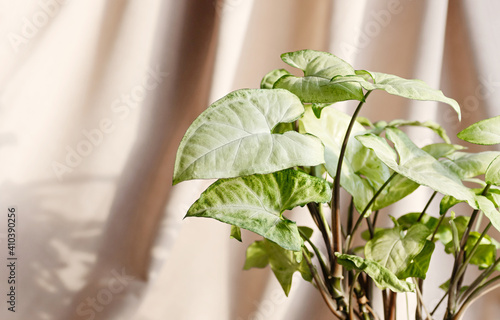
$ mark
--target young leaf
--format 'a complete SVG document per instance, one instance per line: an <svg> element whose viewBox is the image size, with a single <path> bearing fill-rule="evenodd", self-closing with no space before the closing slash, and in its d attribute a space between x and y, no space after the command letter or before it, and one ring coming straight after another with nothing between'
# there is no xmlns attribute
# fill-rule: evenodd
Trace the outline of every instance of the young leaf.
<svg viewBox="0 0 500 320"><path fill-rule="evenodd" d="M477 208L474 193L463 185L458 177L454 172L430 155L416 146L400 129L386 128L386 135L394 144L399 156L399 164L397 161L397 157L394 151L383 138L370 134L355 137L365 146L375 151L378 157L389 167L400 174L422 185L426 185L437 191L446 195L451 195L458 199L467 201L473 208Z"/></svg>
<svg viewBox="0 0 500 320"><path fill-rule="evenodd" d="M240 242L242 242L241 233L241 229L239 227L232 225L231 224L231 229L230 238L234 239Z"/></svg>
<svg viewBox="0 0 500 320"><path fill-rule="evenodd" d="M358 82L363 78L356 77L354 69L346 62L330 53L311 50L300 50L300 51L285 53L281 56L283 61L288 64L304 71L304 77L286 76L281 77L274 85L274 88L279 88L286 89L297 95L303 102L312 103L331 103L348 100L363 100L364 96L362 89Z"/></svg>
<svg viewBox="0 0 500 320"><path fill-rule="evenodd" d="M485 179L486 183L494 185L500 185L500 156L497 156L490 164L487 169L485 175Z"/></svg>
<svg viewBox="0 0 500 320"><path fill-rule="evenodd" d="M376 72L369 72L374 80L374 84L367 81L361 82L360 83L363 88L367 90L377 90L375 89L383 90L390 94L395 95L414 100L423 100L443 102L449 105L457 112L459 119L461 118L460 108L457 102L454 100L445 96L440 90L433 89L424 82L420 80L399 78L398 76ZM363 70L362 72L367 72Z"/></svg>
<svg viewBox="0 0 500 320"><path fill-rule="evenodd" d="M308 166L318 165L324 162L324 149L319 139L310 135L303 135L296 132L286 132L282 134L272 134L272 130L278 123L295 121L304 113L304 107L297 97L285 90L246 89L233 92L214 103L193 122L180 143L175 163L173 184L186 180L209 178L226 178L259 173L268 173L299 165Z"/></svg>
<svg viewBox="0 0 500 320"><path fill-rule="evenodd" d="M404 120L398 119L399 120L394 120L389 123L388 125L389 127L412 126L424 127L432 130L433 131L443 139L445 143L450 144L451 142L444 128L438 124L432 121L427 121L423 122L417 121Z"/></svg>
<svg viewBox="0 0 500 320"><path fill-rule="evenodd" d="M356 209L361 213L374 194L374 186L379 187L389 178L390 173L387 167L368 149L364 147L355 139L350 139L347 147L342 169L342 174L340 182L343 188L353 196ZM324 109L319 120L308 106L304 115L301 121L306 132L310 133L320 138L325 146L325 166L331 177L335 177L341 146L346 129L351 119L350 116L332 108ZM361 124L355 122L351 134L354 136L367 132ZM365 178L361 177L362 173Z"/></svg>
<svg viewBox="0 0 500 320"><path fill-rule="evenodd" d="M469 263L477 266L481 269L487 268L495 262L496 254L496 248L490 239L489 236L485 236L481 241L477 249L471 259ZM473 248L480 236L479 232L471 232L468 239L464 250L468 253Z"/></svg>
<svg viewBox="0 0 500 320"><path fill-rule="evenodd" d="M287 296L291 288L293 274L297 271L299 271L305 281L312 281L312 275L305 259L302 259L302 253L286 250L272 242L265 239L264 240L255 242L248 247L246 255L247 256L244 268L246 270L253 268L263 268L269 264L272 270Z"/></svg>
<svg viewBox="0 0 500 320"><path fill-rule="evenodd" d="M290 75L290 74L287 70L283 69L276 69L272 71L265 75L261 82L261 86L260 84L261 89L273 89L275 82L280 78L285 75Z"/></svg>
<svg viewBox="0 0 500 320"><path fill-rule="evenodd" d="M355 75L355 72L352 66L343 60L330 53L306 49L282 54L281 57L283 61L293 67L303 70L305 76L313 76L331 79L336 76Z"/></svg>
<svg viewBox="0 0 500 320"><path fill-rule="evenodd" d="M303 103L327 103L331 104L337 102L349 100L364 100L364 95L361 86L356 82L351 81L353 77L343 77L338 79L332 80L325 78L314 76L298 77L290 75L285 75L275 82L274 88L286 89L296 95Z"/></svg>
<svg viewBox="0 0 500 320"><path fill-rule="evenodd" d="M421 214L420 212L413 212L400 216L397 220L399 224L403 227L403 231L409 228L418 223L420 223L426 226L429 230L433 230L437 227L438 223L438 219L425 213L423 215L419 222L417 221Z"/></svg>
<svg viewBox="0 0 500 320"><path fill-rule="evenodd" d="M331 197L331 190L327 181L295 170L290 169L270 174L246 176L237 178L221 179L212 184L189 209L186 217L208 217L252 231L276 243L286 249L296 251L300 250L303 243L295 223L283 217L282 213L286 210L312 202L328 202Z"/></svg>
<svg viewBox="0 0 500 320"><path fill-rule="evenodd" d="M372 240L368 241L365 246L365 255L367 259L373 260L379 263L401 279L404 273L417 255L422 251L426 243L426 238L430 235L431 231L424 224L418 223L410 227L405 235L401 226L395 227L391 229L386 229L382 232L377 233Z"/></svg>
<svg viewBox="0 0 500 320"><path fill-rule="evenodd" d="M491 145L500 143L500 115L495 117L491 118L480 121L473 124L456 135L461 139L471 143L483 145Z"/></svg>
<svg viewBox="0 0 500 320"><path fill-rule="evenodd" d="M395 292L409 292L414 290L415 286L414 284L401 280L393 273L375 261L369 259L365 259L357 256L345 254L335 253L337 257L337 262L342 265L348 270L354 270L365 272L375 283L380 289L385 289L387 288Z"/></svg>

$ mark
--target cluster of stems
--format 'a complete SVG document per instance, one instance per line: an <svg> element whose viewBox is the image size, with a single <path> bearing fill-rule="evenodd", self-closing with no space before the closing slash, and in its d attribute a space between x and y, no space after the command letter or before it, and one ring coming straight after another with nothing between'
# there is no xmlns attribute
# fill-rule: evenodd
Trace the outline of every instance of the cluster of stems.
<svg viewBox="0 0 500 320"><path fill-rule="evenodd" d="M373 289L373 281L364 273L343 270L342 265L337 263L335 253L344 253L353 254L352 243L356 233L362 222L366 222L370 238L373 238L378 215L378 210L371 217L367 216L368 212L377 198L397 173L393 173L388 179L377 191L354 223L354 205L352 199L347 212L347 223L345 229L341 222L340 197L340 181L342 165L352 128L360 111L371 91L368 91L355 110L345 134L341 148L332 190L332 199L330 204L331 218L331 225L327 222L323 204L311 203L307 205L312 218L322 235L327 254L327 259L316 246L308 239L307 242L316 255L320 267L321 275L316 269L305 249L304 256L313 275L314 282L322 297L333 314L339 319L346 319L377 320L381 319L374 310L372 305ZM491 223L486 226L471 250L465 253L465 248L474 224L479 228L479 210L474 210L460 241L460 247L456 252L448 290L432 310L425 305L422 295L423 289L423 279L413 278L417 302L415 313L415 320L432 320L440 305L448 298L444 320L457 320L461 319L466 309L475 301L486 293L499 287L500 276L488 279L500 262L500 257L488 268L483 271L465 290L461 289L467 266L490 227ZM383 320L396 320L396 307L397 293L385 288L382 292L383 310ZM440 216L440 218L429 240L434 241L436 234L447 213ZM421 220L437 193L434 192L419 216L417 222ZM311 169L311 174L320 177L321 171L319 166ZM484 188L482 195L487 195L490 185Z"/></svg>

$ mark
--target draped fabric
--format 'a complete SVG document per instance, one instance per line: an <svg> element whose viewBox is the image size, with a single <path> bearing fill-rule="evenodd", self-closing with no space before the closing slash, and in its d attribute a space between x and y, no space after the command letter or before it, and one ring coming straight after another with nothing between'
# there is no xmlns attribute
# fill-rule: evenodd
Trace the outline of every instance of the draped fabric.
<svg viewBox="0 0 500 320"><path fill-rule="evenodd" d="M116 319L152 320L167 319L274 319L333 319L316 289L296 276L288 299L269 269L242 270L246 246L260 237L243 231L243 244L229 239L229 226L210 219L183 219L188 208L211 181L191 181L172 186L173 165L177 147L188 126L209 104L234 89L258 87L262 76L272 69L285 67L279 54L306 48L332 52L357 68L392 73L405 78L420 78L459 102L464 116L460 123L450 107L432 102L413 102L374 91L361 115L374 121L398 119L433 120L443 124L456 143L455 133L475 121L500 114L500 62L497 58L500 41L499 3L495 1L331 0L222 0L218 1L174 0L59 0L15 1L1 0L0 5L0 143L0 262L1 319L37 320ZM7 209L16 209L16 313L7 310L10 290L8 260ZM436 287L447 279L451 266L451 256L433 256L424 299L433 307L443 293ZM477 302L466 315L467 319L493 319L499 311L498 291ZM420 209L431 193L423 188L387 212L395 216ZM415 130L410 132L419 147L437 140L431 132ZM291 216L301 224L312 225L309 216L299 209ZM406 319L405 295L399 295L398 318ZM352 114L353 103L339 103L339 109ZM437 201L429 211L437 215ZM487 150L471 145L470 150Z"/></svg>

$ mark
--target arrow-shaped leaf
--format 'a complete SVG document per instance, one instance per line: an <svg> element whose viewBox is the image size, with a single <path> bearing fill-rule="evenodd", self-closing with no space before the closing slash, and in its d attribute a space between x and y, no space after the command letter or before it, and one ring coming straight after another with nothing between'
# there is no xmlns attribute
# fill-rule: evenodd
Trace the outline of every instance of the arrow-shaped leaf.
<svg viewBox="0 0 500 320"><path fill-rule="evenodd" d="M365 259L354 255L335 253L337 257L337 262L342 265L348 270L355 270L364 272L373 279L373 280L378 287L382 289L388 288L395 292L409 292L414 290L415 286L414 284L398 279L395 274L375 261L369 259Z"/></svg>
<svg viewBox="0 0 500 320"><path fill-rule="evenodd" d="M303 135L292 131L281 134L273 134L272 130L278 123L295 121L304 113L304 107L296 96L285 90L245 89L233 92L214 103L197 118L188 129L179 146L174 169L174 184L188 179L221 178L226 178L259 173L268 173L296 166L314 166L324 162L324 150L320 140L310 135Z"/></svg>
<svg viewBox="0 0 500 320"><path fill-rule="evenodd" d="M360 70L356 72L361 75L369 73L374 82L364 81L360 82L362 87L367 90L383 90L390 94L414 100L435 101L446 103L452 107L457 113L460 120L461 116L461 112L458 103L454 100L445 96L441 90L432 89L428 84L420 80L412 79L405 79L394 75L377 72L369 72L364 70Z"/></svg>
<svg viewBox="0 0 500 320"><path fill-rule="evenodd" d="M237 178L221 179L210 186L191 207L186 216L208 217L252 231L276 243L286 249L296 251L300 250L303 243L295 223L283 217L282 213L286 210L312 202L328 202L331 197L331 191L329 185L326 181L295 170L290 169L270 174L246 176Z"/></svg>
<svg viewBox="0 0 500 320"><path fill-rule="evenodd" d="M409 267L413 260L422 250L427 242L426 238L432 233L424 224L418 223L410 227L405 234L402 226L398 226L391 229L386 229L377 233L372 240L368 241L365 246L365 254L366 258L377 262L395 274L401 279Z"/></svg>
<svg viewBox="0 0 500 320"><path fill-rule="evenodd" d="M489 119L482 120L473 124L462 131L457 135L461 139L471 143L483 145L491 145L500 143L500 115Z"/></svg>
<svg viewBox="0 0 500 320"><path fill-rule="evenodd" d="M265 239L262 241L257 241L251 244L247 249L244 269L247 270L251 268L264 268L269 264L272 270L287 296L291 288L293 275L296 271L300 272L304 280L308 281L312 281L312 275L306 261L302 256L302 252L297 252L286 250L272 242Z"/></svg>
<svg viewBox="0 0 500 320"><path fill-rule="evenodd" d="M422 185L425 185L443 194L452 196L458 199L467 201L472 208L477 208L474 192L469 189L462 184L458 175L427 153L418 147L399 129L387 128L386 133L387 138L392 141L399 156L399 164L396 153L388 144L385 139L372 134L355 137L365 146L375 151L378 157L389 167L400 174Z"/></svg>
<svg viewBox="0 0 500 320"><path fill-rule="evenodd" d="M389 178L390 174L389 169L374 155L372 151L365 147L355 139L350 139L347 147L342 169L340 182L343 188L354 197L354 203L358 211L361 213L374 194L374 187L378 188ZM306 111L301 121L306 131L320 138L325 146L325 166L331 177L335 177L341 147L346 130L351 118L349 115L332 108L325 108L322 112L320 120L315 116L311 108L306 108ZM360 124L356 122L353 127L351 134L353 136L365 133L366 129Z"/></svg>

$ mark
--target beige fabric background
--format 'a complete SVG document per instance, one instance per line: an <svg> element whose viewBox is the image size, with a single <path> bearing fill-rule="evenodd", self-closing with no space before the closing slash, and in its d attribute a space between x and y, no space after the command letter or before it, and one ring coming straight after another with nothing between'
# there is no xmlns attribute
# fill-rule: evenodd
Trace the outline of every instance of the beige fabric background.
<svg viewBox="0 0 500 320"><path fill-rule="evenodd" d="M228 239L229 227L207 219L182 219L187 209L209 182L195 181L170 186L176 147L189 124L206 106L233 89L258 86L262 76L271 69L286 66L279 60L279 53L307 48L329 51L352 63L355 67L422 79L460 102L464 119L460 124L447 106L424 102L413 103L378 92L372 94L363 114L373 120L403 118L419 120L434 119L444 124L453 136L458 130L482 118L500 114L499 18L500 3L493 0L372 1L364 0L223 0L218 2L198 0L56 0L22 1L0 0L0 236L0 266L6 265L6 209L15 205L18 213L17 313L6 311L7 267L0 268L0 319L38 320L109 319L157 320L162 319L216 320L243 319L332 319L316 290L308 283L296 281L287 300L269 270L242 271L245 248L256 236L244 232L244 245ZM468 319L494 319L499 312L499 292L480 301L467 315ZM449 271L449 257L433 257L432 265L436 271L428 277L431 285L443 283ZM421 189L413 198L392 209L394 215L405 213L430 193ZM419 146L429 143L435 138L423 130L413 132ZM428 303L435 304L442 292L426 287ZM296 211L294 218L309 225L308 216ZM399 316L405 319L404 298L401 294ZM345 111L352 112L352 103L338 104Z"/></svg>

